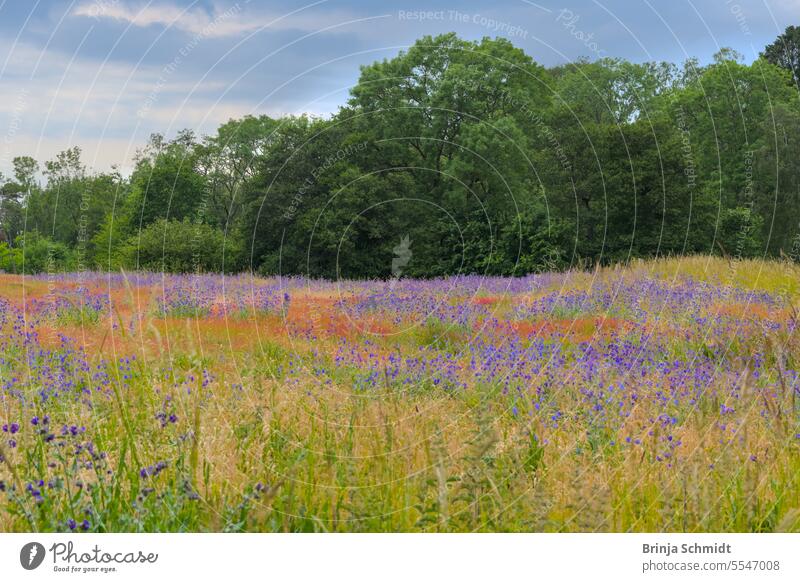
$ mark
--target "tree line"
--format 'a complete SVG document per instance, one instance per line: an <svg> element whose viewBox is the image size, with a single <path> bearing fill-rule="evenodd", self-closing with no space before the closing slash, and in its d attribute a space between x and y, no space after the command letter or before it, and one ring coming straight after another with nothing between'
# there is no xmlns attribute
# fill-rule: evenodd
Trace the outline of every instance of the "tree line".
<svg viewBox="0 0 800 582"><path fill-rule="evenodd" d="M734 50L722 49L707 66L692 59L680 65L663 62L634 63L612 57L545 68L503 38L465 41L452 34L423 38L394 58L364 66L347 103L329 118L248 116L223 123L212 136L183 131L171 140L155 134L137 154L132 174L88 171L77 147L66 150L42 166L30 156L14 157L12 175L0 178L0 270L15 272L125 268L179 272L252 270L259 273L362 278L482 273L508 275L666 255L722 253L732 257L785 256L800 259L800 28L791 27L748 66Z"/></svg>

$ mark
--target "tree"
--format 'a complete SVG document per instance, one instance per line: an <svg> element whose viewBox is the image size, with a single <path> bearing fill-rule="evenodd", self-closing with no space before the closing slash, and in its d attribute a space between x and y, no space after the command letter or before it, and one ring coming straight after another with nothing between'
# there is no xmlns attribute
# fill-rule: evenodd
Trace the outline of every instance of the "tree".
<svg viewBox="0 0 800 582"><path fill-rule="evenodd" d="M14 177L22 192L27 192L36 186L36 175L39 170L39 165L36 160L29 156L21 156L13 158L12 162L14 173Z"/></svg>
<svg viewBox="0 0 800 582"><path fill-rule="evenodd" d="M319 228L317 222L321 215L328 222L344 207L345 197L337 197L329 212L325 212L327 203L337 192L342 183L340 176L358 177L361 171L354 171L353 156L364 153L358 135L348 133L344 125L325 120L313 120L305 117L283 119L275 129L270 144L257 163L257 174L244 191L243 202L245 208L240 226L246 260L249 267L269 273L312 273L318 276L335 276L335 261L328 252L309 252L309 243L328 240L326 222Z"/></svg>
<svg viewBox="0 0 800 582"><path fill-rule="evenodd" d="M4 241L10 245L14 245L14 241L24 231L26 198L36 186L35 176L39 169L38 164L33 158L26 156L14 157L12 163L14 180L9 180L0 175L0 241Z"/></svg>
<svg viewBox="0 0 800 582"><path fill-rule="evenodd" d="M130 193L120 214L117 218L118 226L127 234L132 234L160 219L181 221L187 219L208 222L207 180L198 170L198 145L192 132L184 131L171 141L166 141L158 134L151 136L150 143L140 154L130 181Z"/></svg>
<svg viewBox="0 0 800 582"><path fill-rule="evenodd" d="M406 190L417 202L408 202L405 216L392 215L392 223L405 231L384 230L379 240L385 263L391 258L390 249L400 237L409 236L416 248L410 271L431 276L457 272L492 272L513 267L521 254L531 250L519 247L522 234L517 201L541 195L541 189L532 164L533 140L541 123L540 112L550 106L549 80L545 70L507 40L485 38L479 42L468 42L449 34L436 37L423 37L406 52L393 59L364 67L347 109L341 117L369 142L362 170L383 175L402 174L409 180ZM504 245L517 250L513 257L498 255L500 226L508 224L516 226L516 245ZM381 202L379 195L361 201L365 207Z"/></svg>
<svg viewBox="0 0 800 582"><path fill-rule="evenodd" d="M800 216L800 101L796 88L797 30L792 26L751 65L730 49L721 49L706 66L691 58L680 67L669 63L633 63L620 59L582 60L547 70L505 39L462 40L454 34L426 36L392 58L364 66L346 105L329 118L248 116L227 121L208 137L181 130L172 140L156 133L138 154L132 175L90 172L82 165L78 148L70 148L44 164L44 181L39 184L39 164L29 156L14 158L12 178L0 179L0 234L3 264L21 265L23 254L16 241L28 241L36 252L54 247L71 263L189 270L191 248L186 239L208 240L209 250L226 240L226 268L238 264L265 273L303 274L322 277L397 277L401 257L403 276L441 276L456 273L516 274L597 262L624 261L631 257L716 252L719 246L738 256L796 254ZM203 269L218 268L217 251L201 261Z"/></svg>
<svg viewBox="0 0 800 582"><path fill-rule="evenodd" d="M800 107L787 103L776 103L769 118L764 120L763 137L754 151L753 156L752 182L754 190L754 212L762 220L764 227L761 237L767 241L767 253L773 256L779 256L782 251L788 254L798 234L798 223L800 219L800 172L797 164L800 159Z"/></svg>
<svg viewBox="0 0 800 582"><path fill-rule="evenodd" d="M671 114L688 144L689 152L693 165L692 171L704 189L717 200L718 209L756 207L760 213L769 211L764 204L771 204L775 196L766 195L762 188L766 183L753 181L753 158L756 151L761 156L767 156L767 150L774 150L776 144L773 129L775 112L785 103L791 108L797 108L797 92L790 86L786 72L761 59L749 65L719 58L717 62L705 68L697 79L669 98L663 105Z"/></svg>
<svg viewBox="0 0 800 582"><path fill-rule="evenodd" d="M47 180L47 187L39 192L45 219L44 224L39 228L43 232L48 233L54 240L73 246L78 242L85 185L86 170L81 160L81 151L77 146L58 153L54 160L46 161L44 174Z"/></svg>
<svg viewBox="0 0 800 582"><path fill-rule="evenodd" d="M222 228L234 228L242 203L242 190L255 173L257 164L277 138L277 127L279 122L266 116L255 117L248 115L241 119L228 121L217 129L216 135L204 138L198 149L198 171L205 177L208 187L211 217L214 223Z"/></svg>
<svg viewBox="0 0 800 582"><path fill-rule="evenodd" d="M790 71L794 80L795 84L800 83L800 27L793 26L789 26L774 42L766 46L761 56L767 61Z"/></svg>

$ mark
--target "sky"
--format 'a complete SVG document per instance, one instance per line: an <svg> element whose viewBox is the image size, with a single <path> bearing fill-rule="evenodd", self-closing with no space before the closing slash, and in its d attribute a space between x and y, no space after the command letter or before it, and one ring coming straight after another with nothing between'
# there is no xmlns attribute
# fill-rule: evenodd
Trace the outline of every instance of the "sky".
<svg viewBox="0 0 800 582"><path fill-rule="evenodd" d="M170 137L184 127L206 135L228 119L245 115L330 114L345 102L362 66L395 55L423 35L454 31L463 38L506 37L545 67L581 58L621 57L633 61L682 61L693 56L707 63L721 47L735 48L749 63L790 24L800 24L800 0L542 0L428 1L302 0L297 2L245 0L0 0L0 171L8 175L14 155L30 155L43 162L68 147L81 146L87 166L104 172L115 165L128 174L135 153L154 131Z"/></svg>

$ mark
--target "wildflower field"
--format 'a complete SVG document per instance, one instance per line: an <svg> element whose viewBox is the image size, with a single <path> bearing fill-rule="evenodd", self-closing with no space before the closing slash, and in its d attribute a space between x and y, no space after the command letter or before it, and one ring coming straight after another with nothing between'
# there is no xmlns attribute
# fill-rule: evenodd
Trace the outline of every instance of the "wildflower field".
<svg viewBox="0 0 800 582"><path fill-rule="evenodd" d="M688 531L800 531L799 314L800 268L788 262L730 261L698 257L633 263L625 267L501 278L465 276L434 280L332 281L249 276L79 273L31 276L0 275L0 531Z"/></svg>

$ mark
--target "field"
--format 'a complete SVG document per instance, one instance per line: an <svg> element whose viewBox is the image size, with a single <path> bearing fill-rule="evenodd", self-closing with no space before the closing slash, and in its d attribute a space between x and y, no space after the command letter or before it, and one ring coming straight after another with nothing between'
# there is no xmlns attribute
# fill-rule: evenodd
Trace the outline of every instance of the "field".
<svg viewBox="0 0 800 582"><path fill-rule="evenodd" d="M789 263L692 258L633 263L624 267L510 278L462 277L441 280L327 281L211 275L112 274L0 275L0 531L688 531L800 531L800 444L797 315L800 269Z"/></svg>

